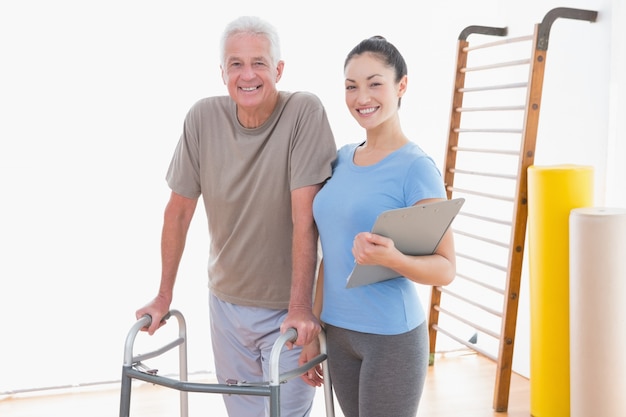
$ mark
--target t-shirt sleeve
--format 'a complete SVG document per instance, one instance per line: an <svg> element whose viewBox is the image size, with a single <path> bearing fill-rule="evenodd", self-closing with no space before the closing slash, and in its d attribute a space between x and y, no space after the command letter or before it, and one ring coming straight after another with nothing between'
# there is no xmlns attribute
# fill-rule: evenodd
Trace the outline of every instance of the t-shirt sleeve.
<svg viewBox="0 0 626 417"><path fill-rule="evenodd" d="M333 134L324 108L321 102L316 96L306 93L293 94L299 96L297 105L302 106L294 128L290 162L290 190L325 182L332 174L332 164L336 157L337 150Z"/></svg>
<svg viewBox="0 0 626 417"><path fill-rule="evenodd" d="M431 157L424 155L414 161L410 168L406 178L405 189L405 193L407 205L413 205L419 201L429 198L447 198L444 184L440 171Z"/></svg>
<svg viewBox="0 0 626 417"><path fill-rule="evenodd" d="M181 136L175 150L166 175L166 180L172 191L185 197L190 198L198 198L201 193L199 156L199 140L198 131L196 127L197 111L197 106L194 106L186 115Z"/></svg>

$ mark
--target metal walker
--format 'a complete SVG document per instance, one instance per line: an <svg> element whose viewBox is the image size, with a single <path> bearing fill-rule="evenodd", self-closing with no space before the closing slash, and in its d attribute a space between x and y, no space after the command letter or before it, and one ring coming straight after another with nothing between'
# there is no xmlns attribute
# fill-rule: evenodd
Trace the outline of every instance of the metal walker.
<svg viewBox="0 0 626 417"><path fill-rule="evenodd" d="M306 364L281 375L279 366L280 354L283 347L288 341L295 341L297 337L296 330L292 328L280 336L274 344L270 356L270 380L261 382L235 382L231 384L207 383L196 383L188 381L187 359L187 334L185 318L179 310L171 310L166 317L166 321L173 316L178 320L178 338L153 351L142 354L134 355L133 350L135 339L140 330L151 323L151 316L145 316L139 319L132 327L126 336L122 372L120 406L120 417L129 417L132 381L136 379L180 391L180 417L188 417L188 392L265 396L270 398L270 417L280 417L280 396L281 384L308 371L320 363L324 368L324 389L326 413L327 417L334 417L334 409L332 387L326 363L326 341L324 331L319 336L321 354ZM144 365L142 361L157 357L177 347L179 351L179 379L162 376L158 376L155 371Z"/></svg>

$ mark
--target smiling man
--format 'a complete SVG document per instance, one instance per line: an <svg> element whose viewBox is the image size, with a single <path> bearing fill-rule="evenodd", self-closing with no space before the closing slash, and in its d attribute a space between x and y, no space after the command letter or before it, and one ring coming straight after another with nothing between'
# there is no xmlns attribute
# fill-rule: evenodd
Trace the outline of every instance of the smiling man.
<svg viewBox="0 0 626 417"><path fill-rule="evenodd" d="M325 110L317 96L307 92L284 92L276 89L284 69L277 32L271 25L256 17L244 16L227 25L221 41L222 77L230 95L200 99L189 111L166 177L172 193L165 209L161 241L162 269L159 288L156 297L136 312L137 318L149 313L153 319L147 331L152 335L162 324L161 319L170 309L179 263L183 253L186 237L198 200L202 197L208 221L210 248L208 256L209 308L213 349L218 380L259 381L269 379L269 355L274 342L281 332L291 327L297 330L298 338L290 351L282 356L281 364L296 369L301 348L316 338L321 329L319 322L312 312L312 293L317 260L318 233L312 216L312 200L322 185L330 176L337 149ZM285 384L281 398L281 416L309 416L315 389L297 378ZM238 395L224 395L229 416L244 417L266 416L269 409L268 398Z"/></svg>

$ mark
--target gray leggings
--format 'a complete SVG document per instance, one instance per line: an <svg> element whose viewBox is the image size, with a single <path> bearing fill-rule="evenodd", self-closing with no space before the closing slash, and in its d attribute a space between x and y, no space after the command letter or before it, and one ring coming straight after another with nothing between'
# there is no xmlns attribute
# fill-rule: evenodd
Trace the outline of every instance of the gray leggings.
<svg viewBox="0 0 626 417"><path fill-rule="evenodd" d="M328 361L328 367L337 399L345 417L415 417L423 390L428 364L429 349L428 340L427 323L425 322L413 330L400 335L379 335L362 333L348 330L330 325L326 325Z"/></svg>

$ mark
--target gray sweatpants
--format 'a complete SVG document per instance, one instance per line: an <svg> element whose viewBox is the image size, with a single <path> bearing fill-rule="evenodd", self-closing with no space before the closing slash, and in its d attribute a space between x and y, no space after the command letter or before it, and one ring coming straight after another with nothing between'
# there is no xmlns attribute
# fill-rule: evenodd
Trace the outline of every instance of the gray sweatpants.
<svg viewBox="0 0 626 417"><path fill-rule="evenodd" d="M270 352L276 339L280 336L280 325L286 316L287 311L234 305L220 300L211 294L209 300L212 343L218 382L223 384L228 379L252 382L268 381ZM281 385L280 399L281 417L307 417L311 412L315 389L296 377ZM269 398L260 396L238 395L223 395L224 401L230 417L262 417L269 416ZM298 359L302 349L295 347L291 350L284 349L281 353L280 360L281 373L298 367Z"/></svg>
<svg viewBox="0 0 626 417"><path fill-rule="evenodd" d="M328 325L326 327L328 362L329 371L337 399L345 417L415 417L423 389L428 365L429 347L426 321L412 331L397 335L379 335L356 332Z"/></svg>

